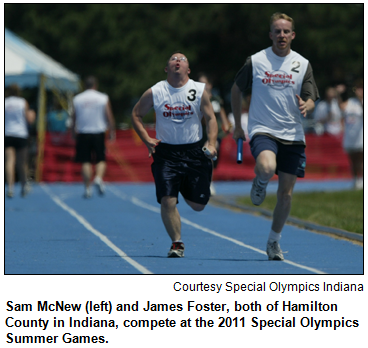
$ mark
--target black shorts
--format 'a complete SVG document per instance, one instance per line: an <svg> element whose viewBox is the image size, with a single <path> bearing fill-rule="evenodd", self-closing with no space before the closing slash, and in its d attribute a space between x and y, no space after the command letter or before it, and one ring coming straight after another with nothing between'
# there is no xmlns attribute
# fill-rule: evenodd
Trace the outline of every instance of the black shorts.
<svg viewBox="0 0 368 348"><path fill-rule="evenodd" d="M179 192L188 200L196 203L206 205L210 197L210 186L212 175L212 161L205 156L199 142L193 144L175 145L160 143L155 149L153 156L154 161L151 167L156 187L156 194L158 203L160 203L163 196L172 196L178 198Z"/></svg>
<svg viewBox="0 0 368 348"><path fill-rule="evenodd" d="M267 150L274 152L276 155L276 174L280 171L297 176L303 178L305 175L306 160L305 149L305 145L286 145L278 141L274 138L264 135L259 134L252 137L250 144L252 155L256 160L258 156L262 151Z"/></svg>
<svg viewBox="0 0 368 348"><path fill-rule="evenodd" d="M81 163L97 163L105 160L105 133L90 134L84 133L86 134L81 133L77 134L76 141L76 154L75 161Z"/></svg>
<svg viewBox="0 0 368 348"><path fill-rule="evenodd" d="M27 147L28 141L28 140L29 139L25 138L10 136L5 136L4 139L4 146L5 148L9 147L13 147L17 150L23 149L23 148Z"/></svg>

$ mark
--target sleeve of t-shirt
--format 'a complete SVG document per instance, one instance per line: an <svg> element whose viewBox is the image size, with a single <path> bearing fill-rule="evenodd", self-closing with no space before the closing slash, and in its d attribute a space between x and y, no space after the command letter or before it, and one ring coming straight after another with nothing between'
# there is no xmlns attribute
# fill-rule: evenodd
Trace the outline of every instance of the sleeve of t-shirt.
<svg viewBox="0 0 368 348"><path fill-rule="evenodd" d="M305 74L301 91L301 98L305 101L311 98L314 102L320 98L318 89L314 79L313 72L310 62L308 65L307 70Z"/></svg>
<svg viewBox="0 0 368 348"><path fill-rule="evenodd" d="M251 57L248 57L245 63L241 69L237 73L235 78L235 82L241 91L243 92L252 87L252 77L253 79L252 72L252 62Z"/></svg>

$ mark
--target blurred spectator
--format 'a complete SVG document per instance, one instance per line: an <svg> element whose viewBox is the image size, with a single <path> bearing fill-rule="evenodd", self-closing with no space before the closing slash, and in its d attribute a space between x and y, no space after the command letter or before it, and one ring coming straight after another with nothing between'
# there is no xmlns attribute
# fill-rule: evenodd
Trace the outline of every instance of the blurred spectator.
<svg viewBox="0 0 368 348"><path fill-rule="evenodd" d="M350 161L352 174L354 179L354 189L363 189L363 163L364 159L363 152L363 81L358 79L353 88L355 96L343 101L341 100L340 106L343 113L344 125L344 132L343 145L344 149L348 154ZM339 85L337 89L341 96L347 88L343 85Z"/></svg>
<svg viewBox="0 0 368 348"><path fill-rule="evenodd" d="M4 140L5 146L5 174L8 187L7 193L7 197L12 198L14 194L15 173L17 172L21 186L21 194L23 198L29 193L30 187L27 181L27 140L29 135L28 130L28 125L34 122L36 117L35 112L29 109L28 101L21 97L21 91L18 85L14 84L9 86L6 92L5 105L5 136Z"/></svg>
<svg viewBox="0 0 368 348"><path fill-rule="evenodd" d="M249 140L248 131L248 117L251 95L247 95L246 97L242 99L241 112L241 122L242 128L248 141ZM235 131L234 130L235 121L233 113L229 113L228 118L231 125L231 132Z"/></svg>
<svg viewBox="0 0 368 348"><path fill-rule="evenodd" d="M97 188L100 195L105 194L105 186L103 180L106 171L105 140L105 131L109 129L110 140L115 141L115 123L110 101L108 95L98 91L98 80L93 76L88 76L85 81L85 91L75 96L73 100L74 111L72 118L72 132L76 132L76 162L82 163L82 176L85 187L84 198L92 198L92 189L91 189L93 173L93 163L96 163L95 170L95 177L93 182Z"/></svg>
<svg viewBox="0 0 368 348"><path fill-rule="evenodd" d="M323 133L319 129L323 129L324 133L335 135L339 135L343 132L342 121L342 115L341 111L339 107L337 90L333 87L328 87L325 92L325 99L318 103L314 112L314 116L316 124L316 131L318 134ZM323 127L318 127L319 123Z"/></svg>
<svg viewBox="0 0 368 348"><path fill-rule="evenodd" d="M52 110L47 114L48 129L51 134L51 140L54 145L60 145L64 144L68 129L70 127L71 121L70 116L67 111L64 110L58 98L54 97L54 101Z"/></svg>
<svg viewBox="0 0 368 348"><path fill-rule="evenodd" d="M226 115L223 105L224 104L222 98L218 95L213 95L213 84L212 80L209 76L204 73L200 73L198 79L199 82L205 83L205 89L209 96L216 118L218 126L218 134L216 146L217 154L217 160L213 162L213 166L214 170L217 168L221 153L220 154L220 149L221 141L230 131L231 126ZM203 129L203 136L201 142L203 145L207 140L207 135L204 126ZM211 195L215 195L215 189L212 180L211 183ZM201 122L205 122L203 117Z"/></svg>

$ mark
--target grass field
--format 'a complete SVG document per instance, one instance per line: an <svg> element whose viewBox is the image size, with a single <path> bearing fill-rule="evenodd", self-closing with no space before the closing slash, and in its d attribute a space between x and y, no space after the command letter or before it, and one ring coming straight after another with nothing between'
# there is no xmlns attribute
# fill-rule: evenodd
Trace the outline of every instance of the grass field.
<svg viewBox="0 0 368 348"><path fill-rule="evenodd" d="M352 232L363 234L363 190L358 191L321 192L303 193L293 193L292 206L290 216L306 221L312 222L321 225L341 229ZM262 203L261 208L273 211L276 204L276 194L271 194L266 196L266 200ZM253 206L249 196L238 198L237 203L242 205Z"/></svg>

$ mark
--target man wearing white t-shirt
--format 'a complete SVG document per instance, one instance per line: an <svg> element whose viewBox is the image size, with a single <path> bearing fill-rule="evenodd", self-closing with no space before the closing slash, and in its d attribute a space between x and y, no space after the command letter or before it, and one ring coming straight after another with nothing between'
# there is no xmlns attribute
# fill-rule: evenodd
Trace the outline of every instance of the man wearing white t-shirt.
<svg viewBox="0 0 368 348"><path fill-rule="evenodd" d="M91 198L92 194L91 188L93 172L92 163L96 163L96 170L94 182L101 196L105 191L103 179L106 170L105 151L105 132L109 128L111 141L115 139L115 124L109 97L105 94L97 91L98 86L98 82L95 77L91 76L85 80L85 91L75 96L73 100L74 111L72 116L73 122L72 130L76 133L76 162L82 163L82 175L85 187L84 198Z"/></svg>
<svg viewBox="0 0 368 348"><path fill-rule="evenodd" d="M322 124L325 133L337 136L341 134L343 130L343 120L342 111L340 110L338 96L336 88L332 87L328 87L325 92L325 99L319 102L315 109L314 114L314 119L317 124Z"/></svg>
<svg viewBox="0 0 368 348"><path fill-rule="evenodd" d="M11 199L14 195L14 187L16 170L21 184L21 196L24 197L30 192L30 186L27 182L27 142L29 134L28 130L28 126L34 122L36 117L34 110L30 110L28 103L25 99L20 96L21 91L18 85L12 84L6 89L6 96L4 104L4 136L5 158L5 175L8 188L6 196Z"/></svg>
<svg viewBox="0 0 368 348"><path fill-rule="evenodd" d="M349 156L352 174L354 179L354 188L358 190L363 189L364 163L364 135L363 118L364 114L363 105L363 100L364 96L363 89L364 85L362 80L356 81L353 89L355 96L343 101L341 100L340 106L343 113L344 123L344 130L343 147ZM347 86L338 85L339 95Z"/></svg>
<svg viewBox="0 0 368 348"><path fill-rule="evenodd" d="M306 163L305 150L305 139L301 116L305 117L314 110L315 102L319 97L318 89L315 83L311 66L307 60L297 53L291 50L291 43L295 36L293 19L285 14L275 13L270 19L270 38L272 42L272 46L249 57L244 65L235 77L235 82L232 88L231 104L235 119L235 128L233 137L236 141L240 138L246 140L244 132L241 126L241 104L242 92L252 87L252 98L249 112L248 129L252 154L256 161L255 172L256 176L251 189L251 197L253 204L259 205L265 200L267 184L274 174L278 175L279 184L277 194L277 202L273 215L272 225L267 244L267 253L269 260L285 260L279 244L282 229L290 212L292 193L297 177L303 177Z"/></svg>
<svg viewBox="0 0 368 348"><path fill-rule="evenodd" d="M205 84L193 81L189 77L190 70L187 57L180 52L176 51L170 57L165 68L167 79L160 82L148 89L142 96L134 108L132 114L132 121L134 128L148 149L149 157L153 156L152 171L155 182L157 200L161 205L161 216L166 230L173 242L167 257L184 257L184 244L181 238L181 226L180 217L177 207L179 191L182 194L187 204L195 211L203 211L210 197L210 187L212 172L212 166L211 159L216 156L217 123L209 97L205 89ZM142 120L152 107L156 110L156 138L151 138L145 129ZM202 150L200 143L202 136L201 118L205 116L208 140L205 145L210 152L206 155Z"/></svg>

